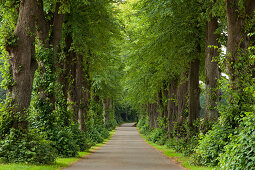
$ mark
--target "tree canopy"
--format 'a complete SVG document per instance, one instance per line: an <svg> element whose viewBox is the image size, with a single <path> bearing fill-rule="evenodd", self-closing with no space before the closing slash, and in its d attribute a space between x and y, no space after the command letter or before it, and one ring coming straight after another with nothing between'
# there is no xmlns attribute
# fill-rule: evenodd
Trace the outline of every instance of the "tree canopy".
<svg viewBox="0 0 255 170"><path fill-rule="evenodd" d="M20 162L49 164L54 162L57 156L64 157L77 156L78 151L84 151L109 136L109 132L124 121L136 121L140 132L145 134L149 140L168 147L192 157L192 163L207 166L219 166L223 169L254 169L254 111L255 93L254 89L255 79L254 40L254 14L255 2L251 0L109 0L5 0L0 0L0 8L1 84L0 97L2 101L0 116L0 161L9 163Z"/></svg>

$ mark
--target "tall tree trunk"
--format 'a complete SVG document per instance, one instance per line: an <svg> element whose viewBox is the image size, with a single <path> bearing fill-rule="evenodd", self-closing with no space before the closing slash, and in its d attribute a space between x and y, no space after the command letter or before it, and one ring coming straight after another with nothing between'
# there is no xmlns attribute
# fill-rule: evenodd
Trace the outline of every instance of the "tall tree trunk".
<svg viewBox="0 0 255 170"><path fill-rule="evenodd" d="M37 35L39 40L39 44L40 46L44 46L45 48L49 48L49 35L50 25L46 20L45 15L43 9L43 1L41 0L37 0L37 3L39 8L37 9L36 24L38 26L37 31Z"/></svg>
<svg viewBox="0 0 255 170"><path fill-rule="evenodd" d="M251 22L254 17L255 1L253 0L246 0L245 6L246 10L247 17L248 21L249 19ZM253 35L247 38L250 38L248 39L249 41L249 46L254 46L255 44L255 35ZM255 78L255 63L253 63L252 67L251 65L251 70L253 70L252 73L252 78ZM252 29L253 30L249 30L249 33L254 32L254 25Z"/></svg>
<svg viewBox="0 0 255 170"><path fill-rule="evenodd" d="M158 93L158 97L157 95L158 99L158 103L160 110L160 115L164 120L164 113L165 115L164 110L165 112L164 108L163 97L162 90L159 90Z"/></svg>
<svg viewBox="0 0 255 170"><path fill-rule="evenodd" d="M164 127L167 131L168 127L168 120L167 122L168 116L168 92L169 94L168 90L169 90L167 83L164 83L163 86L163 111L164 109L163 116Z"/></svg>
<svg viewBox="0 0 255 170"><path fill-rule="evenodd" d="M13 113L18 115L14 116L16 117L20 116L20 120L14 120L13 128L19 128L23 130L27 130L28 126L26 111L30 105L32 88L34 76L35 71L37 67L35 56L35 20L37 13L38 5L36 0L27 0L25 1L21 1L20 5L18 21L14 33L16 39L17 37L17 41L16 45L10 45L6 47L8 52L11 57L9 61L13 78L15 84L13 87L9 88L9 92L11 92L11 96L14 102L14 106Z"/></svg>
<svg viewBox="0 0 255 170"><path fill-rule="evenodd" d="M69 79L68 96L69 110L74 114L73 116L73 120L74 122L78 122L78 108L77 97L76 80L76 69L77 61L76 54L72 51L71 51L68 57L68 61L67 62L70 66L70 70Z"/></svg>
<svg viewBox="0 0 255 170"><path fill-rule="evenodd" d="M241 47L242 49L246 47L246 36L244 36L243 23L244 25L244 18L239 14L239 10L238 0L227 0L227 18L228 32L227 51L228 49L227 60L228 60L227 65L227 70L229 74L231 83L231 87L234 89L238 87L235 86L238 84L238 77L235 76L235 71L234 67L233 67L236 62L238 62L238 51Z"/></svg>
<svg viewBox="0 0 255 170"><path fill-rule="evenodd" d="M55 73L56 75L56 68L60 68L61 70L65 70L66 60L67 59L65 59L61 61L59 59L60 45L61 40L62 30L64 19L64 14L61 14L60 12L60 8L62 4L62 2L57 2L55 8L53 22L52 37L51 42L53 46L54 60L55 65L52 69L54 74ZM64 76L65 71L63 71L63 72L59 74L57 79L56 81L60 83L63 86L62 91L64 96L64 100L67 100L67 93L65 90L65 88L67 88L65 80L65 74ZM55 96L51 96L51 100L55 105L56 99L56 94ZM65 110L67 110L67 106L60 106L62 107L66 107Z"/></svg>
<svg viewBox="0 0 255 170"><path fill-rule="evenodd" d="M253 74L252 73L249 67L253 66L248 66L249 69L247 69L241 74L247 63L248 62L244 60L250 60L247 56L247 50L249 43L248 35L249 31L246 27L248 24L247 20L254 16L253 15L255 4L252 0L245 0L245 8L239 8L239 0L227 0L227 11L226 9L227 17L228 34L227 51L228 49L227 56L227 62L226 66L230 79L230 87L235 95L230 95L230 103L229 101L230 106L235 107L231 114L226 115L225 120L234 128L239 125L239 121L236 120L241 117L244 112L249 111L247 105L252 105L252 103L248 98L248 101L246 94L241 90L251 82L246 82L242 81L245 79L250 79L251 78L249 74ZM242 67L238 67L237 63L243 64ZM239 96L237 100L236 96ZM245 107L242 106L245 105Z"/></svg>
<svg viewBox="0 0 255 170"><path fill-rule="evenodd" d="M91 93L91 83L89 75L89 67L90 65L87 57L86 65L83 67L86 67L82 70L84 70L83 81L83 90L84 88L83 92L84 96L83 98L84 108L85 121L87 120L89 109ZM86 127L86 124L85 125Z"/></svg>
<svg viewBox="0 0 255 170"><path fill-rule="evenodd" d="M110 123L109 122L110 112L110 99L111 98L107 97L103 100L104 114L105 125L106 124Z"/></svg>
<svg viewBox="0 0 255 170"><path fill-rule="evenodd" d="M47 22L45 12L44 14L43 7L43 1L41 0L37 0L37 2L38 8L36 9L37 13L36 17L35 18L37 26L37 29L36 29L40 47L43 52L48 52L48 54L46 55L42 55L38 60L39 67L38 70L38 77L43 77L48 81L44 82L40 82L40 79L36 90L36 91L39 95L39 100L43 102L44 102L44 106L40 105L40 104L35 107L40 111L41 114L51 114L51 113L55 108L55 89L54 89L50 91L46 89L50 86L50 83L55 83L54 73L56 66L56 54L55 52L53 56L50 48L50 44L53 45L55 51L57 51L56 48L59 47L61 37L61 33L63 20L59 16L58 12L59 12L60 3L57 3L56 6L54 15L54 19L53 21L49 22ZM53 23L52 27L53 31L51 35L51 37L49 37L50 31L50 23L52 22ZM68 124L67 116L65 114L65 124ZM46 109L45 110L47 104L48 108ZM49 101L47 100L50 99ZM48 110L50 109L51 111Z"/></svg>
<svg viewBox="0 0 255 170"><path fill-rule="evenodd" d="M152 124L153 124L152 114L151 109L151 104L149 103L147 103L147 110L149 121L149 126L150 130L153 126Z"/></svg>
<svg viewBox="0 0 255 170"><path fill-rule="evenodd" d="M217 82L220 76L219 67L217 62L212 60L219 55L218 50L218 48L214 48L214 46L219 47L220 44L218 42L219 34L215 34L217 27L218 29L218 23L217 18L210 16L210 18L208 22L207 23L207 31L206 56L205 63L206 83L206 87L205 108L205 121L208 122L214 121L218 118L218 114L216 108L218 100L219 102L219 98L220 92L219 94L219 89L217 89Z"/></svg>
<svg viewBox="0 0 255 170"><path fill-rule="evenodd" d="M253 0L246 0L245 3L245 8L244 13L243 15L241 10L240 12L239 5L239 1L237 0L227 0L227 15L228 37L227 48L228 52L227 57L228 62L227 65L227 70L229 74L231 83L231 87L234 89L238 88L237 85L239 82L239 77L236 76L235 71L236 71L234 67L233 67L238 61L238 55L243 51L247 50L248 45L249 41L248 35L249 31L245 30L245 24L247 19L249 20L253 17L255 6L255 1Z"/></svg>
<svg viewBox="0 0 255 170"><path fill-rule="evenodd" d="M87 80L86 82L85 80L85 85L84 90L85 88L84 95L84 102L83 100L84 104L84 108L85 122L87 121L88 117L89 110L90 100L91 95L90 94L90 84L88 83L91 83ZM86 127L86 122L85 125Z"/></svg>
<svg viewBox="0 0 255 170"><path fill-rule="evenodd" d="M153 110L153 126L154 128L158 128L159 126L158 125L158 121L157 121L160 114L158 111L159 111L159 108L158 103L154 103L152 104Z"/></svg>
<svg viewBox="0 0 255 170"><path fill-rule="evenodd" d="M190 131L197 132L198 129L194 126L194 121L195 121L199 118L200 112L200 95L199 78L199 74L200 60L198 59L194 59L196 60L191 61L190 65L188 89L189 103L188 102L189 110L188 123L190 130ZM188 134L190 135L192 134ZM188 136L190 137L192 136Z"/></svg>
<svg viewBox="0 0 255 170"><path fill-rule="evenodd" d="M84 76L83 69L83 57L82 55L78 55L77 57L76 78L76 87L77 101L78 111L78 115L79 129L84 131L85 129L85 124L84 107L82 102L83 96L83 74Z"/></svg>
<svg viewBox="0 0 255 170"><path fill-rule="evenodd" d="M150 104L152 103L148 103L147 107L148 106L147 110L149 118L149 127L152 128L156 128L157 126L156 122L157 116L157 105L156 103Z"/></svg>
<svg viewBox="0 0 255 170"><path fill-rule="evenodd" d="M57 2L56 4L54 16L53 25L52 35L53 35L52 41L54 52L55 54L59 52L60 48L61 35L62 31L62 27L64 19L64 14L60 14L59 11L60 13L61 2Z"/></svg>
<svg viewBox="0 0 255 170"><path fill-rule="evenodd" d="M174 81L170 83L168 93L168 105L167 109L168 113L168 136L171 137L171 133L173 132L174 124L176 116L177 108L176 101L176 97L178 81Z"/></svg>
<svg viewBox="0 0 255 170"><path fill-rule="evenodd" d="M186 136L186 132L184 126L184 122L186 119L187 115L188 103L187 105L188 89L188 76L187 72L182 72L181 75L179 83L177 89L176 97L177 103L177 118L176 123L177 121L176 127L176 131L177 137L181 138Z"/></svg>
<svg viewBox="0 0 255 170"><path fill-rule="evenodd" d="M181 75L181 76L177 91L177 107L178 105L177 112L177 121L179 125L182 125L185 119L185 111L187 108L187 104L188 88L188 74L185 72L184 71Z"/></svg>

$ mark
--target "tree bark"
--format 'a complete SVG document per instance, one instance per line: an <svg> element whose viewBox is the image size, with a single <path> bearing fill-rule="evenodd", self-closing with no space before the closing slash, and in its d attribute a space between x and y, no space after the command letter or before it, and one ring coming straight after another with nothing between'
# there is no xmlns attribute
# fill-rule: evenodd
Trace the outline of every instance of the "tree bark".
<svg viewBox="0 0 255 170"><path fill-rule="evenodd" d="M156 119L157 121L157 105L156 103L150 104L152 103L148 103L147 106L147 110L149 118L149 126L152 130L152 128L156 128L157 126Z"/></svg>
<svg viewBox="0 0 255 170"><path fill-rule="evenodd" d="M104 114L104 118L105 124L108 124L109 123L109 119L110 115L109 116L110 112L110 101L109 97L107 97L103 100Z"/></svg>
<svg viewBox="0 0 255 170"><path fill-rule="evenodd" d="M244 17L240 16L239 11L238 0L227 0L227 18L228 32L227 51L228 49L227 60L227 70L229 74L231 83L231 87L234 89L236 88L236 84L238 84L238 79L235 75L235 70L232 66L237 62L238 58L238 51L241 47L243 50L246 46L246 37L244 34L243 26L244 22Z"/></svg>
<svg viewBox="0 0 255 170"><path fill-rule="evenodd" d="M194 127L194 122L199 118L200 112L200 95L199 78L199 74L200 60L198 59L196 59L192 61L191 60L189 74L188 91L189 101L188 106L189 104L189 109L188 124L190 128L190 130L197 132L197 130L195 126Z"/></svg>
<svg viewBox="0 0 255 170"><path fill-rule="evenodd" d="M220 45L218 42L219 34L215 34L217 27L218 29L218 23L217 18L210 16L210 18L208 22L207 23L207 33L206 54L205 64L206 82L206 87L205 108L205 122L209 122L217 120L218 116L218 113L216 109L217 103L219 101L219 97L220 93L219 94L219 89L217 89L217 82L220 76L220 73L218 63L215 61L213 61L215 57L219 56L218 49ZM218 48L214 48L215 45Z"/></svg>
<svg viewBox="0 0 255 170"><path fill-rule="evenodd" d="M254 0L246 0L245 2L245 6L247 17L247 19L251 21L252 20L254 16L255 2ZM255 35L251 35L253 36L248 37L249 45L250 46L254 46L255 44ZM255 78L255 62L251 67L251 71L253 68L252 74L252 78ZM254 25L252 29L253 30L249 30L250 34L252 32L254 32Z"/></svg>
<svg viewBox="0 0 255 170"><path fill-rule="evenodd" d="M36 24L38 26L37 30L37 34L39 41L39 45L46 47L44 48L49 48L49 36L50 24L46 21L45 16L43 9L43 1L41 0L37 0L37 3L39 8L37 9Z"/></svg>
<svg viewBox="0 0 255 170"><path fill-rule="evenodd" d="M184 71L181 75L181 77L177 91L177 116L178 114L177 119L178 125L182 125L185 119L185 114L184 116L185 111L187 108L187 104L188 88L188 74L185 72Z"/></svg>
<svg viewBox="0 0 255 170"><path fill-rule="evenodd" d="M69 110L74 114L73 116L73 120L74 122L78 122L78 108L77 97L76 80L76 72L77 62L76 53L75 55L74 51L70 51L67 59L67 63L70 67L70 72L68 79L69 84L68 91L68 100L67 98L69 105Z"/></svg>
<svg viewBox="0 0 255 170"><path fill-rule="evenodd" d="M61 2L57 2L56 4L54 16L53 25L52 35L53 35L52 41L54 52L55 54L59 52L60 46L61 37L63 21L64 21L64 14L60 14L59 11L60 5L61 7Z"/></svg>
<svg viewBox="0 0 255 170"><path fill-rule="evenodd" d="M160 115L164 120L164 113L165 115L164 110L165 112L164 108L163 97L162 90L159 90L158 93L158 103L160 110L160 114L162 115Z"/></svg>
<svg viewBox="0 0 255 170"><path fill-rule="evenodd" d="M164 126L166 127L164 127L167 131L168 127L168 121L167 123L168 115L168 109L167 111L168 107L168 100L167 102L168 98L168 92L169 94L168 89L169 91L167 83L164 83L163 86L163 111L164 109L163 116Z"/></svg>
<svg viewBox="0 0 255 170"><path fill-rule="evenodd" d="M9 89L12 98L14 103L13 113L20 117L22 121L14 120L13 127L22 129L27 131L28 125L26 111L30 105L32 88L34 76L35 71L37 67L37 63L35 57L35 20L37 13L36 9L39 8L36 0L27 0L25 1L21 1L20 5L18 21L14 33L16 39L17 37L17 41L16 45L11 46L11 45L7 46L6 48L9 53L10 57L11 57L9 61L13 78L15 83L13 87Z"/></svg>
<svg viewBox="0 0 255 170"><path fill-rule="evenodd" d="M173 132L175 120L176 120L176 114L177 110L176 99L177 89L178 81L176 81L178 80L174 81L169 84L168 97L168 105L167 109L168 113L168 136L171 137L171 133Z"/></svg>
<svg viewBox="0 0 255 170"><path fill-rule="evenodd" d="M153 121L152 114L151 105L149 102L147 105L147 111L149 119L149 128L151 129L153 126Z"/></svg>
<svg viewBox="0 0 255 170"><path fill-rule="evenodd" d="M78 113L78 117L79 129L85 131L85 122L84 107L82 102L83 96L83 74L84 76L83 69L83 57L82 55L78 55L77 57L76 74L76 89L77 99Z"/></svg>

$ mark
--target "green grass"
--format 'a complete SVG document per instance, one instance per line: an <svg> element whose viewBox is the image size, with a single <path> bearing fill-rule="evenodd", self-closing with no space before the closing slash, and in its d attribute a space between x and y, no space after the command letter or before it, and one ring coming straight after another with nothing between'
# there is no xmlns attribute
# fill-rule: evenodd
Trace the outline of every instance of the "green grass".
<svg viewBox="0 0 255 170"><path fill-rule="evenodd" d="M182 166L188 169L193 170L212 170L216 167L210 167L198 166L190 165L189 161L189 157L184 157L182 153L177 153L173 150L166 147L167 146L162 146L154 143L150 141L148 141L144 135L140 133L140 135L144 138L147 143L156 149L163 153L170 158L174 159L176 162L180 162Z"/></svg>
<svg viewBox="0 0 255 170"><path fill-rule="evenodd" d="M0 164L0 170L59 170L63 168L67 167L73 164L79 160L83 157L89 155L94 151L98 149L108 142L111 138L115 132L117 130L114 130L110 132L110 136L107 140L106 138L103 143L101 143L97 144L89 149L89 151L83 152L79 152L77 157L65 158L58 158L56 159L56 163L51 165L38 165L20 164Z"/></svg>

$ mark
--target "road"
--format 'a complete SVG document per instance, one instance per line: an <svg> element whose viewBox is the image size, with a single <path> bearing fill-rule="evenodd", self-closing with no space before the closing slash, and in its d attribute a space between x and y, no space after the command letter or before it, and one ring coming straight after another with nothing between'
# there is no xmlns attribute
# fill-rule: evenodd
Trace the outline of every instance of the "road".
<svg viewBox="0 0 255 170"><path fill-rule="evenodd" d="M144 141L137 131L136 127L132 127L133 123L128 123L118 127L115 134L110 141L101 148L96 151L90 155L85 157L81 160L66 169L67 170L183 170L185 169L179 166L179 165L172 161L161 153L153 148Z"/></svg>

